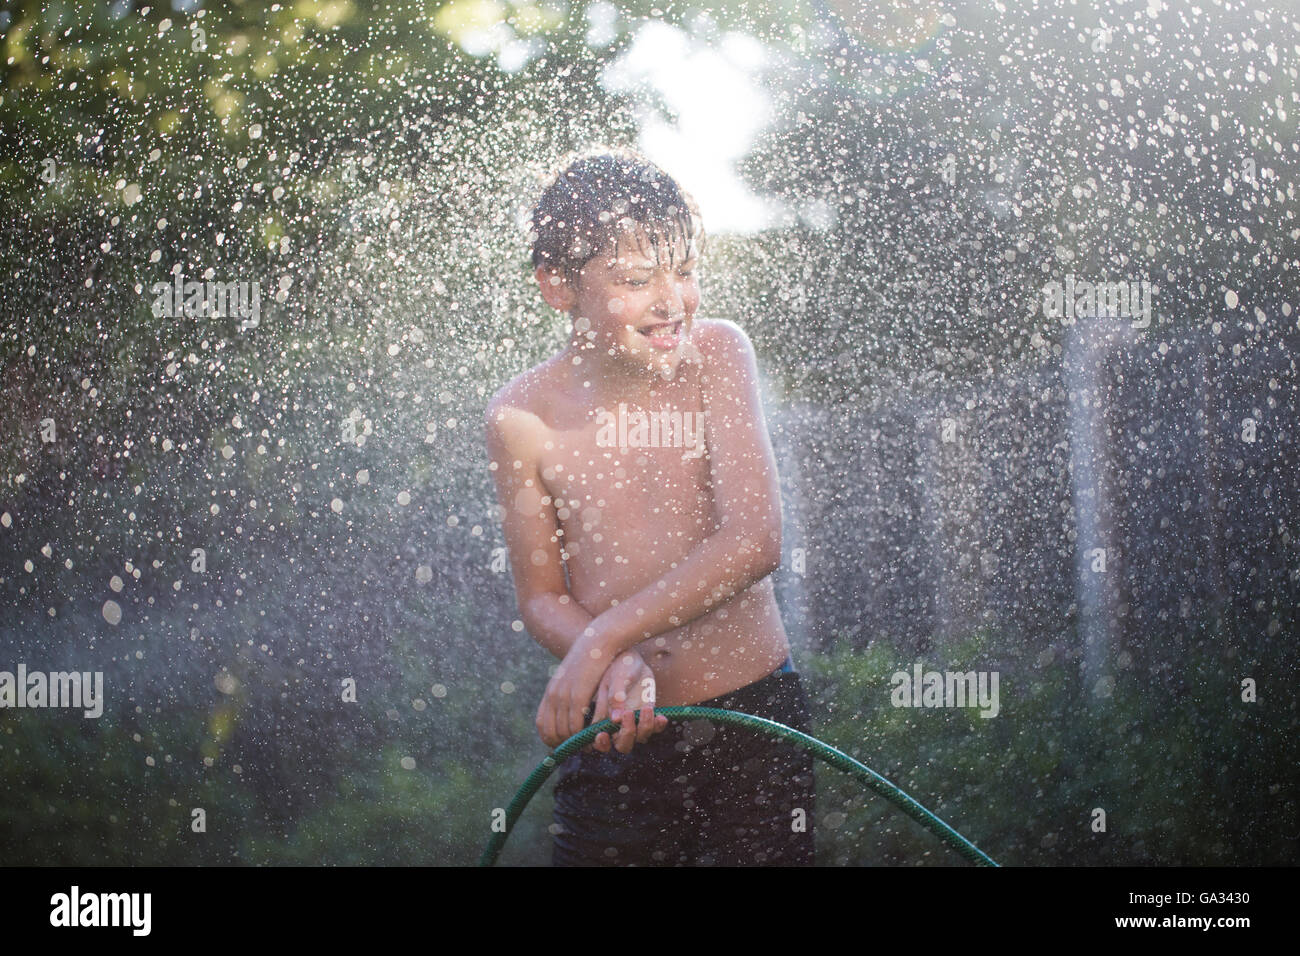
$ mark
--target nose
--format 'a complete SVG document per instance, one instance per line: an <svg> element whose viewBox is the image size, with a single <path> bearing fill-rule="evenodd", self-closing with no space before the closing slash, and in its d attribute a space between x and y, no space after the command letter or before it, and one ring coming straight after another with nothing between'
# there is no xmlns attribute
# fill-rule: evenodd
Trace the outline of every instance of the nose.
<svg viewBox="0 0 1300 956"><path fill-rule="evenodd" d="M667 320L674 320L684 317L685 311L681 285L675 275L659 272L658 295L655 307L656 312Z"/></svg>

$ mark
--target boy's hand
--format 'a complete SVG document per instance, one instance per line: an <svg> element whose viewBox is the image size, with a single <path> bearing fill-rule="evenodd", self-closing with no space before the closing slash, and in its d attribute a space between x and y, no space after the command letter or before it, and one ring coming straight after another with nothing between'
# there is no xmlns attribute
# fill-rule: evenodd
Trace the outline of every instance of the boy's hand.
<svg viewBox="0 0 1300 956"><path fill-rule="evenodd" d="M553 748L585 727L584 718L593 698L603 689L603 698L597 701L597 712L592 714L593 723L614 702L622 711L622 704L612 698L616 692L623 692L623 701L628 698L627 683L635 677L633 685L639 689L642 681L648 677L653 683L653 675L636 652L624 652L611 664L605 659L591 656L589 646L580 641L573 645L554 675L539 706L536 722L539 735L547 746ZM630 709L626 715L619 713L625 729L619 731L620 740L627 742L627 728L633 720ZM608 684L603 678L608 670L613 678ZM649 727L654 728L654 720L649 720ZM634 737L640 728L632 728Z"/></svg>
<svg viewBox="0 0 1300 956"><path fill-rule="evenodd" d="M592 657L592 645L579 639L571 647L554 674L539 705L536 721L539 736L548 747L553 748L584 728L584 718L590 707L604 673L610 665L609 654Z"/></svg>
<svg viewBox="0 0 1300 956"><path fill-rule="evenodd" d="M598 722L607 716L621 725L612 742L614 749L621 753L629 753L635 744L648 742L652 735L667 727L667 718L654 712L655 692L656 687L654 673L637 652L629 651L620 655L605 673L597 693L596 710L592 718L592 724ZM595 739L593 746L598 752L608 752L611 745L610 733L602 732ZM634 719L636 710L640 710L640 723Z"/></svg>

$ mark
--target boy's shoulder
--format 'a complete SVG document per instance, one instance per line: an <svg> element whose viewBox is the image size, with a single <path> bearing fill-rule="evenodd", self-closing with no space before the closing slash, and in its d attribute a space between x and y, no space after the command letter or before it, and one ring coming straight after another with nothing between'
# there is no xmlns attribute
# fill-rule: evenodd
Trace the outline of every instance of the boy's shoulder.
<svg viewBox="0 0 1300 956"><path fill-rule="evenodd" d="M517 410L538 410L539 404L545 393L551 370L556 360L555 355L538 364L516 375L494 393L487 403L487 413Z"/></svg>
<svg viewBox="0 0 1300 956"><path fill-rule="evenodd" d="M737 379L746 378L756 371L757 360L753 345L744 329L734 321L726 319L705 319L696 321L692 336L692 341L698 353L695 359L699 363L707 381L712 379L735 384Z"/></svg>
<svg viewBox="0 0 1300 956"><path fill-rule="evenodd" d="M753 346L743 328L732 320L719 318L697 319L694 324L692 339L707 359L711 357L721 359L753 352Z"/></svg>
<svg viewBox="0 0 1300 956"><path fill-rule="evenodd" d="M483 418L484 424L490 435L496 435L512 447L541 431L539 427L544 423L548 397L553 393L554 381L552 375L556 357L552 357L517 375L496 391L488 401Z"/></svg>
<svg viewBox="0 0 1300 956"><path fill-rule="evenodd" d="M539 434L561 386L556 376L561 352L517 375L496 391L488 401L484 414L485 425L504 437L520 439ZM690 340L694 351L686 358L700 365L702 371L743 372L754 365L754 348L743 328L732 320L720 318L696 318Z"/></svg>

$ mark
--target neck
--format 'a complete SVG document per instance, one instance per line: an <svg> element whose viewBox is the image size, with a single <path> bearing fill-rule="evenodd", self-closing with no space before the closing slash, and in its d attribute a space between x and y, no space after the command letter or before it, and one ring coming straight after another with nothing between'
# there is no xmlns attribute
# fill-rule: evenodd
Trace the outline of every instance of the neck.
<svg viewBox="0 0 1300 956"><path fill-rule="evenodd" d="M610 405L619 402L645 405L672 380L658 370L628 362L618 355L612 356L585 338L575 337L561 354L560 359L574 383L574 387L595 403ZM573 358L581 358L581 364L573 364ZM590 382L590 387L584 387L583 382Z"/></svg>

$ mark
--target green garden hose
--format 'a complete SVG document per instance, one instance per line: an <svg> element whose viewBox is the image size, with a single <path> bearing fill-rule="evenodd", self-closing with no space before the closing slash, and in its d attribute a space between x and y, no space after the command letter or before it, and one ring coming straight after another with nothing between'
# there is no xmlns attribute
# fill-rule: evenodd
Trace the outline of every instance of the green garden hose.
<svg viewBox="0 0 1300 956"><path fill-rule="evenodd" d="M958 832L884 777L840 751L815 738L775 721L730 710L693 706L671 706L656 709L655 713L678 719L706 719L755 730L797 744L828 764L855 777L873 791L884 797L968 860L979 865L994 866L999 865ZM605 719L570 737L539 763L515 794L506 809L505 829L493 834L480 859L479 866L492 866L496 861L510 832L528 803L562 760L578 752L602 732L613 732L619 727L613 721Z"/></svg>

